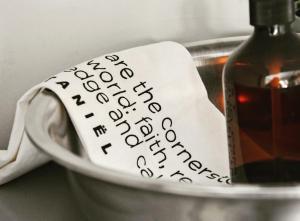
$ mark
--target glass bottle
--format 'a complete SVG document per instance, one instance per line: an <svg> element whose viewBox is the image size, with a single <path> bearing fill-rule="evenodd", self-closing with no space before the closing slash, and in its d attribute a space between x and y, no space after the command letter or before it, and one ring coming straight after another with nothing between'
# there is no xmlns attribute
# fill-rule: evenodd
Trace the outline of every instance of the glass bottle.
<svg viewBox="0 0 300 221"><path fill-rule="evenodd" d="M225 98L225 109L230 160L232 183L258 183L271 184L300 182L300 40L292 28L292 24L295 19L294 14L295 7L293 0L250 0L250 24L254 27L254 31L250 38L239 47L230 57L223 70L223 86Z"/></svg>

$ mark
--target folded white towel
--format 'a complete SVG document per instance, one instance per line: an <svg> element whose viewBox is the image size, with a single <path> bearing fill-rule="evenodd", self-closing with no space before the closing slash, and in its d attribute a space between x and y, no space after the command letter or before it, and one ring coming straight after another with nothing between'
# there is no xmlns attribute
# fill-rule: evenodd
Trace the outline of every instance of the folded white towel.
<svg viewBox="0 0 300 221"><path fill-rule="evenodd" d="M80 64L52 77L31 89L19 100L14 124L8 148L0 151L0 185L46 162L48 158L35 149L24 132L24 117L30 101L41 88L48 88L58 95L64 104L87 153L88 157L95 164L117 170L136 174L153 179L164 179L182 182L219 185L229 183L229 174L225 127L225 120L221 113L211 104L207 97L207 93L190 55L182 45L172 42L165 42L136 48L102 56Z"/></svg>

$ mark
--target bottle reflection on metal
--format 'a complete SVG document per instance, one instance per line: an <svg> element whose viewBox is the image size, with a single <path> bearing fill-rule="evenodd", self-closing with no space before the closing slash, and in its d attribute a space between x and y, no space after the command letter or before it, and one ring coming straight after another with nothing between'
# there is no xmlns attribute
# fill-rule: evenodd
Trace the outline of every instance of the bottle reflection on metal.
<svg viewBox="0 0 300 221"><path fill-rule="evenodd" d="M298 71L294 71L280 72L276 74L269 75L264 77L262 81L262 85L266 87L270 87L285 88L292 87L300 85L300 70L296 70Z"/></svg>

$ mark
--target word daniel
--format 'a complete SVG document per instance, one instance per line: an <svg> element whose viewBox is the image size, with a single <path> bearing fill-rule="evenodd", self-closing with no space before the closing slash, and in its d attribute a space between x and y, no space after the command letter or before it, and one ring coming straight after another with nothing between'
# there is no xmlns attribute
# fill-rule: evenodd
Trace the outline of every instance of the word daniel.
<svg viewBox="0 0 300 221"><path fill-rule="evenodd" d="M152 154L157 160L159 169L163 170L165 167L164 163L168 160L168 156L166 153L166 147L161 147L161 140L159 137L159 133L155 133L152 125L153 117L145 116L132 123L125 119L126 114L137 111L137 102L129 98L128 91L122 88L113 75L107 69L98 62L91 60L85 64L92 69L91 73L74 67L64 72L73 72L74 76L81 81L84 90L94 95L99 104L104 105L112 101L116 101L120 107L107 113L109 117L120 132L120 136L124 137L125 144L131 148L137 148L142 144L147 145ZM161 129L164 134L164 139L170 147L169 150L175 151L176 155L182 162L189 169L196 173L209 179L214 179L220 183L225 183L229 184L230 180L228 176L222 176L203 166L201 162L193 159L191 152L187 150L182 142L177 140L177 135L173 127L173 120L169 117L164 117L161 121ZM132 91L144 103L151 114L154 115L161 112L162 108L161 104L155 101L153 93L154 88L148 86L148 81L141 81L132 87ZM120 67L119 75L122 80L128 80L134 78L134 72L124 61L120 59L118 55L109 55L104 57L108 61L112 63L115 67ZM165 176L163 174L155 175L146 156L141 155L137 157L136 165L143 177L155 178L159 179ZM182 171L178 170L169 176L181 182L193 183L192 179L188 177ZM94 133L98 137L106 132L107 129L103 124L93 128ZM85 103L80 94L72 96L78 106ZM68 88L69 82L64 81L55 82L64 89ZM111 143L102 146L103 153L108 155L108 149L112 147ZM133 133L133 127L137 128L140 133ZM84 116L87 118L93 116L93 112ZM110 94L102 90L103 85ZM97 80L95 74L95 70L97 73Z"/></svg>

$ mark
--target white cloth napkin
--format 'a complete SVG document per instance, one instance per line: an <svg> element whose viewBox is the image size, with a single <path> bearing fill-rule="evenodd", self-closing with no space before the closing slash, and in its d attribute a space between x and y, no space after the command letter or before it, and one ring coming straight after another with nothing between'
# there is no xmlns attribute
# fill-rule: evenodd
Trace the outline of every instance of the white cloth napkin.
<svg viewBox="0 0 300 221"><path fill-rule="evenodd" d="M36 150L24 131L24 117L30 101L41 88L47 88L53 91L61 99L67 110L89 158L94 163L100 166L135 174L152 179L164 179L181 182L213 185L226 184L230 183L224 116L209 102L205 88L194 64L191 56L183 46L174 42L163 42L106 55L84 62L52 77L28 91L18 102L15 120L8 148L0 151L0 184L7 182L48 161L47 157Z"/></svg>

